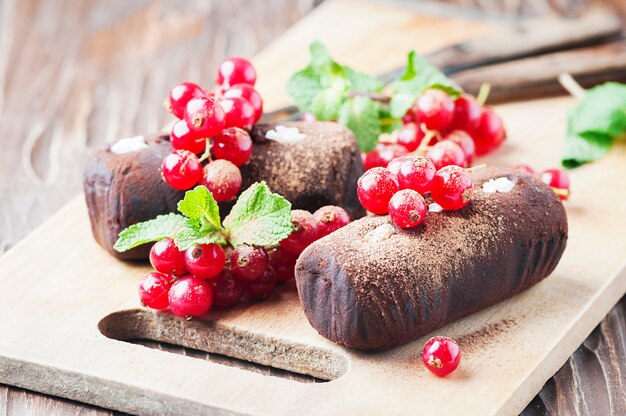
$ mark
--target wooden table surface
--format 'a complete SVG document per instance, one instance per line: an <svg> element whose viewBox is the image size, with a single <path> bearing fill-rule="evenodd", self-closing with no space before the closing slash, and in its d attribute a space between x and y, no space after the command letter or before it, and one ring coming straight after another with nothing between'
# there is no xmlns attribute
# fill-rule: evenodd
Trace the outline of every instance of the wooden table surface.
<svg viewBox="0 0 626 416"><path fill-rule="evenodd" d="M159 106L168 87L187 78L209 86L215 72L215 63L232 54L251 56L318 4L319 0L214 1L194 0L127 0L78 2L71 0L0 0L0 254L8 249L80 191L84 159L92 150L113 139L157 130L169 120L168 114ZM626 297L609 314L522 413L526 415L609 414L615 400L626 393ZM0 384L0 415L51 415L58 414L107 415L115 412ZM229 359L169 346L151 344L150 346L222 362ZM283 377L296 377L258 366L256 370ZM230 361L229 365L252 366Z"/></svg>

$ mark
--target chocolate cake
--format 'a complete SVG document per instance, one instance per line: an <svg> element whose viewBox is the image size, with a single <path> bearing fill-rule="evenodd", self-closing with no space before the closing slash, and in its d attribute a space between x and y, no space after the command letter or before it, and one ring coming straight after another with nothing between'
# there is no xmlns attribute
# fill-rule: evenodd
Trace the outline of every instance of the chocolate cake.
<svg viewBox="0 0 626 416"><path fill-rule="evenodd" d="M93 234L96 241L115 257L122 259L147 259L151 244L143 245L123 253L118 252L112 248L121 231L132 224L154 218L158 215L176 211L178 201L183 198L184 192L175 190L165 183L160 176L161 166L164 157L171 152L172 148L167 135L160 135L146 139L146 145L136 150L116 154L109 146L97 152L86 164L84 179L84 190Z"/></svg>
<svg viewBox="0 0 626 416"><path fill-rule="evenodd" d="M322 335L332 341L347 347L368 350L381 350L400 345L423 336L440 327L521 292L548 276L556 266L565 248L567 239L567 219L563 206L552 190L538 178L517 170L485 168L472 173L475 186L474 198L467 206L457 211L430 212L419 226L406 230L395 227L388 216L365 217L310 245L297 260L296 282L305 313L312 326ZM505 176L514 183L513 189L505 193L487 193L482 190L482 183Z"/></svg>
<svg viewBox="0 0 626 416"><path fill-rule="evenodd" d="M281 123L298 129L304 136L301 140L285 143L265 138L266 133L277 125L256 125L251 133L254 143L251 159L240 168L243 178L242 191L254 183L264 179L272 191L282 195L291 202L294 209L303 209L313 212L324 205L340 205L355 219L365 214L356 196L356 182L364 170L356 140L351 132L337 123L321 122ZM149 245L138 247L123 254L112 249L120 231L132 224L153 218L158 215L176 211L177 202L183 197L184 192L177 191L167 185L159 175L163 158L173 150L166 134L148 139L146 147L129 153L117 154L111 151L111 145L99 151L90 159L85 170L84 187L92 229L95 239L114 256L121 259L146 259L149 252ZM230 211L233 202L220 204L220 212L224 215Z"/></svg>

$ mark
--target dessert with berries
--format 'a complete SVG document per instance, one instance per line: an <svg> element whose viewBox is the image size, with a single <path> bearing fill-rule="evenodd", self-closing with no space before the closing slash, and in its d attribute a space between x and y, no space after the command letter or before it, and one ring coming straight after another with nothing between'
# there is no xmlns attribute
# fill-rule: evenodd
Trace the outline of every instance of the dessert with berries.
<svg viewBox="0 0 626 416"><path fill-rule="evenodd" d="M566 246L568 228L565 210L557 195L538 177L519 170L499 168L482 168L469 172L457 166L446 166L434 174L425 195L400 184L394 172L369 170L359 182L359 196L367 209L381 215L363 218L310 245L299 257L296 268L296 282L306 316L319 333L332 341L348 347L369 350L381 350L409 342L449 323L521 292L547 277L556 266ZM424 176L414 175L419 179L415 184L422 184Z"/></svg>

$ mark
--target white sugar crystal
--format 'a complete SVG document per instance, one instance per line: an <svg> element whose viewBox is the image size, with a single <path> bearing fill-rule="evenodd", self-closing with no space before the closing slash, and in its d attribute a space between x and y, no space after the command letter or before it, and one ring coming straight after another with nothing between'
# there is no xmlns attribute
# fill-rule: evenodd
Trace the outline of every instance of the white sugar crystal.
<svg viewBox="0 0 626 416"><path fill-rule="evenodd" d="M495 192L505 193L509 192L515 187L515 183L506 177L502 177L495 179L491 179L487 182L483 183L482 188L483 192L488 193L497 193Z"/></svg>
<svg viewBox="0 0 626 416"><path fill-rule="evenodd" d="M141 135L132 137L124 138L119 140L110 147L111 152L118 154L123 154L132 152L140 150L149 147L145 141L145 137Z"/></svg>
<svg viewBox="0 0 626 416"><path fill-rule="evenodd" d="M381 225L367 233L365 237L366 237L366 241L373 242L379 242L387 239L395 232L394 228L391 224L387 223Z"/></svg>
<svg viewBox="0 0 626 416"><path fill-rule="evenodd" d="M443 209L439 204L432 202L434 203L429 204L428 208L428 212L435 212L435 213L443 211Z"/></svg>
<svg viewBox="0 0 626 416"><path fill-rule="evenodd" d="M271 140L286 144L291 144L303 140L306 136L305 134L301 133L297 127L288 127L281 125L277 125L274 129L267 131L265 137Z"/></svg>

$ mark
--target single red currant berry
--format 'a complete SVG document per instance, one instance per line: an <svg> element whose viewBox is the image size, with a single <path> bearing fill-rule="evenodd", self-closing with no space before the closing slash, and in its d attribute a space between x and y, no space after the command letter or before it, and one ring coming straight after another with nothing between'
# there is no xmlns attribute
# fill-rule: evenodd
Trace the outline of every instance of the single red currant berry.
<svg viewBox="0 0 626 416"><path fill-rule="evenodd" d="M475 155L475 146L474 141L470 135L466 132L462 130L454 130L445 137L444 136L444 141L447 140L457 144L462 150L464 154L465 158L465 163L463 166L468 167L471 163Z"/></svg>
<svg viewBox="0 0 626 416"><path fill-rule="evenodd" d="M411 189L423 194L429 191L434 177L437 170L432 162L429 158L422 156L407 156L399 159L397 163L395 158L390 165L389 170L396 174L399 183L400 189Z"/></svg>
<svg viewBox="0 0 626 416"><path fill-rule="evenodd" d="M184 252L179 250L172 238L166 238L154 243L150 251L149 256L151 265L160 273L180 275L187 273L187 270L185 264Z"/></svg>
<svg viewBox="0 0 626 416"><path fill-rule="evenodd" d="M301 210L292 210L292 224L294 229L290 235L280 242L280 246L285 250L293 254L298 255L308 246L316 240L318 239L319 233L317 222L309 211Z"/></svg>
<svg viewBox="0 0 626 416"><path fill-rule="evenodd" d="M224 98L219 101L219 104L225 112L225 127L238 127L244 129L250 130L256 120L256 113L254 107L245 99L238 97L231 98Z"/></svg>
<svg viewBox="0 0 626 416"><path fill-rule="evenodd" d="M438 89L431 89L425 91L418 99L414 106L414 118L420 122L425 124L427 129L439 131L448 127L453 120L455 107L453 99L443 91Z"/></svg>
<svg viewBox="0 0 626 416"><path fill-rule="evenodd" d="M248 284L248 290L252 296L259 298L267 297L272 293L275 287L277 282L277 278L274 270L269 266L265 271L259 278Z"/></svg>
<svg viewBox="0 0 626 416"><path fill-rule="evenodd" d="M452 129L462 130L471 134L478 126L481 113L481 107L473 97L469 96L459 96L454 102L454 116L451 125Z"/></svg>
<svg viewBox="0 0 626 416"><path fill-rule="evenodd" d="M169 109L171 113L179 119L183 119L186 106L189 101L194 98L201 98L206 97L205 91L199 86L193 83L185 82L174 87L170 90L169 101Z"/></svg>
<svg viewBox="0 0 626 416"><path fill-rule="evenodd" d="M527 165L523 164L518 164L513 167L513 169L515 169L532 175L536 175L536 171L534 169Z"/></svg>
<svg viewBox="0 0 626 416"><path fill-rule="evenodd" d="M425 200L418 192L411 189L406 189L398 191L389 202L389 214L393 222L398 226L402 228L411 228L416 226L422 222L425 217L427 210L427 206Z"/></svg>
<svg viewBox="0 0 626 416"><path fill-rule="evenodd" d="M215 159L224 159L229 161L238 166L245 164L249 159L252 153L253 144L249 134L245 130L238 128L227 128L222 131L213 141L211 150Z"/></svg>
<svg viewBox="0 0 626 416"><path fill-rule="evenodd" d="M293 279L295 276L295 267L298 256L287 251L282 248L272 249L269 253L270 265L275 272L277 279L281 281L287 281Z"/></svg>
<svg viewBox="0 0 626 416"><path fill-rule="evenodd" d="M342 207L329 205L320 208L313 213L313 217L317 221L317 225L319 232L319 238L327 235L341 228L350 223L350 218L347 212Z"/></svg>
<svg viewBox="0 0 626 416"><path fill-rule="evenodd" d="M207 187L209 191L213 194L213 198L218 202L223 202L231 200L237 195L241 188L242 182L242 177L239 168L227 160L220 159L211 162L204 167L203 172L204 172L201 184Z"/></svg>
<svg viewBox="0 0 626 416"><path fill-rule="evenodd" d="M386 167L390 161L397 157L405 155L408 153L407 149L403 146L395 144L378 144L375 149L369 152L366 156L364 164L365 169L368 170L377 167Z"/></svg>
<svg viewBox="0 0 626 416"><path fill-rule="evenodd" d="M174 123L170 136L170 140L173 148L179 150L186 150L196 154L204 153L206 146L206 139L199 136L193 132L190 131L187 123L183 120L179 120Z"/></svg>
<svg viewBox="0 0 626 416"><path fill-rule="evenodd" d="M225 126L225 114L223 109L211 98L194 98L188 102L184 114L184 118L190 130L199 136L209 138L215 136L223 130Z"/></svg>
<svg viewBox="0 0 626 416"><path fill-rule="evenodd" d="M400 156L395 158L391 160L387 166L387 169L395 175L397 176L400 170L400 167L403 162L407 160L409 160L414 156L408 155L404 155L406 156Z"/></svg>
<svg viewBox="0 0 626 416"><path fill-rule="evenodd" d="M491 108L483 108L477 129L472 134L476 147L476 154L480 156L488 153L499 147L503 142L506 135L502 121Z"/></svg>
<svg viewBox="0 0 626 416"><path fill-rule="evenodd" d="M203 279L208 279L216 277L223 269L225 264L225 253L223 249L219 244L213 243L209 244L204 244L196 245L185 251L185 261L188 271L196 277Z"/></svg>
<svg viewBox="0 0 626 416"><path fill-rule="evenodd" d="M239 303L243 295L246 286L240 281L235 278L229 269L225 268L216 278L208 280L208 282L212 289L213 293L213 304L218 307L229 307Z"/></svg>
<svg viewBox="0 0 626 416"><path fill-rule="evenodd" d="M388 211L388 204L390 199L399 189L398 181L396 176L385 168L378 167L367 171L358 179L357 190L358 198L365 209L375 214L386 214Z"/></svg>
<svg viewBox="0 0 626 416"><path fill-rule="evenodd" d="M438 336L430 339L424 346L422 354L422 360L427 369L438 376L443 377L451 373L458 368L461 358L461 352L458 343L450 338Z"/></svg>
<svg viewBox="0 0 626 416"><path fill-rule="evenodd" d="M464 150L458 145L451 141L446 140L437 143L429 149L426 155L433 163L437 170L445 166L451 165L464 166L466 162Z"/></svg>
<svg viewBox="0 0 626 416"><path fill-rule="evenodd" d="M207 282L197 277L187 275L180 278L172 284L168 294L169 306L172 313L177 316L186 318L191 317L200 317L206 314L211 308L213 301L213 294L211 288Z"/></svg>
<svg viewBox="0 0 626 416"><path fill-rule="evenodd" d="M168 298L168 293L170 289L170 279L168 275L157 272L152 272L145 275L141 280L139 284L139 293L141 301L144 305L153 309L160 310L166 309L169 305Z"/></svg>
<svg viewBox="0 0 626 416"><path fill-rule="evenodd" d="M541 178L543 182L552 187L555 192L560 200L567 200L569 196L570 192L570 183L569 178L567 174L564 170L560 169L547 169L541 173Z"/></svg>
<svg viewBox="0 0 626 416"><path fill-rule="evenodd" d="M255 111L255 122L259 120L263 114L263 101L261 96L252 86L245 84L238 84L231 87L223 93L224 98L230 98L239 97L247 100L254 107Z"/></svg>
<svg viewBox="0 0 626 416"><path fill-rule="evenodd" d="M261 277L268 267L270 262L268 254L264 248L260 247L245 245L239 245L232 253L230 257L231 270L236 277L247 282L251 282Z"/></svg>
<svg viewBox="0 0 626 416"><path fill-rule="evenodd" d="M397 137L397 143L405 147L408 152L412 152L416 150L421 142L425 135L424 131L420 127L417 123L407 123L398 130Z"/></svg>
<svg viewBox="0 0 626 416"><path fill-rule="evenodd" d="M473 182L469 173L459 166L451 165L438 170L434 177L431 187L431 195L434 201L446 210L456 210L462 208L470 201L473 194Z"/></svg>
<svg viewBox="0 0 626 416"><path fill-rule="evenodd" d="M216 79L216 83L224 91L237 84L246 84L254 86L256 79L256 72L254 67L247 59L240 57L230 57L221 63L218 69L218 73Z"/></svg>
<svg viewBox="0 0 626 416"><path fill-rule="evenodd" d="M202 168L196 155L186 150L176 150L164 158L162 166L162 176L166 183L175 189L180 190L188 190L197 184L200 180L202 176Z"/></svg>
<svg viewBox="0 0 626 416"><path fill-rule="evenodd" d="M412 109L410 109L402 118L402 122L403 124L407 124L416 122L415 118L414 117Z"/></svg>

